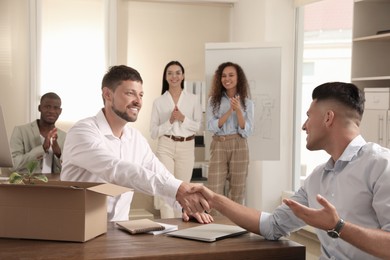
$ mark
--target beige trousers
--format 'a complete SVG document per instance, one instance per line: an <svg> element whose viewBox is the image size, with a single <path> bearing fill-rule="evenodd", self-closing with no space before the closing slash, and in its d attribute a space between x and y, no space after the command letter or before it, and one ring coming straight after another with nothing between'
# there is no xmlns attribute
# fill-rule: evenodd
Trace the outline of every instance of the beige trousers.
<svg viewBox="0 0 390 260"><path fill-rule="evenodd" d="M194 140L179 142L181 141L175 141L165 136L159 137L156 155L158 158L165 166L176 178L186 182L190 182L192 175L195 159L195 144ZM154 204L156 209L160 209L161 218L174 218L181 217L182 213L178 211L173 210L172 207L167 204L163 198L156 196L154 199Z"/></svg>

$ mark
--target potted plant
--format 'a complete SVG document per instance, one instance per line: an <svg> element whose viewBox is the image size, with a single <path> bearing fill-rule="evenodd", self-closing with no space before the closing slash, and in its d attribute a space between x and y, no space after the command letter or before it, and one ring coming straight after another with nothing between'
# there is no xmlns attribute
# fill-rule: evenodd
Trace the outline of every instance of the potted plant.
<svg viewBox="0 0 390 260"><path fill-rule="evenodd" d="M35 184L35 180L46 182L48 181L48 179L45 175L41 174L38 174L34 173L34 171L38 165L38 161L34 160L36 161L30 161L27 165L27 173L22 174L15 172L11 173L9 177L9 183L18 184Z"/></svg>

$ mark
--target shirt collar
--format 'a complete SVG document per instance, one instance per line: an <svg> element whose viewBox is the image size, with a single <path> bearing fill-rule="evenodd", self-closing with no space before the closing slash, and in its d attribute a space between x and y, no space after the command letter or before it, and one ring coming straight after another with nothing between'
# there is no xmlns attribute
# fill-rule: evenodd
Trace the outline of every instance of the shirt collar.
<svg viewBox="0 0 390 260"><path fill-rule="evenodd" d="M325 166L325 170L328 171L332 170L336 164L341 164L340 167L345 167L345 166L348 162L352 161L359 151L366 143L366 142L362 136L358 135L350 142L340 157L335 163L332 158L329 159Z"/></svg>
<svg viewBox="0 0 390 260"><path fill-rule="evenodd" d="M356 156L358 152L366 143L366 142L361 135L358 135L352 140L338 160L345 161L350 161Z"/></svg>
<svg viewBox="0 0 390 260"><path fill-rule="evenodd" d="M106 136L112 136L113 138L117 138L113 133L111 128L104 114L103 109L101 109L97 114L96 116L97 120L97 124L102 134ZM130 136L130 132L127 126L126 125L123 129L123 132L122 137L128 137Z"/></svg>
<svg viewBox="0 0 390 260"><path fill-rule="evenodd" d="M226 91L224 91L223 94L223 96L227 98L228 99L230 99L229 96L228 96Z"/></svg>

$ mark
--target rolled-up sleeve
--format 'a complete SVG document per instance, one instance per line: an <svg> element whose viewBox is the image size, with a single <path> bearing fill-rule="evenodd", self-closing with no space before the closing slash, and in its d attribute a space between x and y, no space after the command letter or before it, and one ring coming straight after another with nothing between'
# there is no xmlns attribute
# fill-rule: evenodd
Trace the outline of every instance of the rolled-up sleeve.
<svg viewBox="0 0 390 260"><path fill-rule="evenodd" d="M238 132L242 137L246 138L252 135L254 127L254 104L251 100L247 99L246 100L246 110L244 113L245 122L245 126L244 129L238 128Z"/></svg>
<svg viewBox="0 0 390 260"><path fill-rule="evenodd" d="M282 203L273 213L262 212L259 225L260 230L260 234L269 240L276 240L283 236L287 236L291 233L305 226L305 222L295 216L293 212L289 207ZM293 195L291 199L305 205L305 200L301 193L304 191L300 190Z"/></svg>

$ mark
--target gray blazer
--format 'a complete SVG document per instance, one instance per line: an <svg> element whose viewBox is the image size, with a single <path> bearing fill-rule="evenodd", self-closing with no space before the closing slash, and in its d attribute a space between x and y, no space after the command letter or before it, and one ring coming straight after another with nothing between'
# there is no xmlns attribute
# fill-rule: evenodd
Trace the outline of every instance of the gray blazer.
<svg viewBox="0 0 390 260"><path fill-rule="evenodd" d="M14 167L10 171L16 171L20 173L27 173L27 165L30 161L37 160L39 161L39 167L34 171L41 174L42 168L43 156L45 153L42 144L39 130L37 120L24 125L15 127L11 136L10 144ZM57 158L53 153L52 173L60 173L62 168L61 163L61 158ZM66 135L67 133L57 128L58 138L57 140L62 152Z"/></svg>

